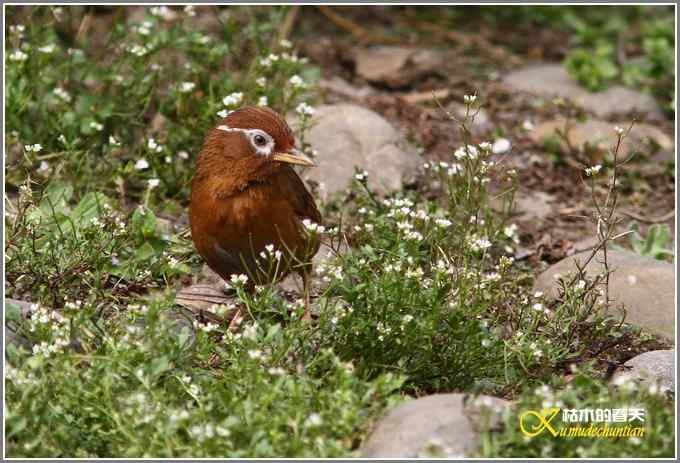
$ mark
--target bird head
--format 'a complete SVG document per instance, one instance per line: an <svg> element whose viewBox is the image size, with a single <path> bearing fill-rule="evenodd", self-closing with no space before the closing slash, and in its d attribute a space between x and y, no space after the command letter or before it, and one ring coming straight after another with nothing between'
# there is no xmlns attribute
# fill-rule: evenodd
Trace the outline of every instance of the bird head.
<svg viewBox="0 0 680 463"><path fill-rule="evenodd" d="M232 112L217 125L208 136L207 144L217 148L218 155L223 159L238 163L248 162L253 165L264 166L270 163L292 164L306 166L314 166L313 161L296 148L293 133L284 119L275 111L266 107L246 107Z"/></svg>

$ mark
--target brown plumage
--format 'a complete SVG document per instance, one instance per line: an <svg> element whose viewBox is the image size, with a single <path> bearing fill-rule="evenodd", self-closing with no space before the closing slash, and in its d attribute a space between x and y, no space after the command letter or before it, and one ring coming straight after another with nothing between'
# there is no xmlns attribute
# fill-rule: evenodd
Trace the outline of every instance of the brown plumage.
<svg viewBox="0 0 680 463"><path fill-rule="evenodd" d="M231 113L209 132L197 160L192 185L190 216L192 236L196 248L212 270L228 281L233 274L245 274L249 276L250 286L280 279L291 271L297 271L302 276L305 290L305 318L309 318L309 289L310 261L319 248L318 240L310 236L301 222L306 219L319 224L322 220L313 198L290 164L313 165L311 161L295 149L294 136L284 119L273 110L262 107L247 107ZM275 274L260 255L270 243L284 255Z"/></svg>

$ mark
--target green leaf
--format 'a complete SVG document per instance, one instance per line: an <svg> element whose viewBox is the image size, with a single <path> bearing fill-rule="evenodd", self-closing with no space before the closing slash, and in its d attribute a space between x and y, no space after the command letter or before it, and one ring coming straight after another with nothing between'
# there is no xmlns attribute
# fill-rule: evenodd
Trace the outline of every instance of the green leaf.
<svg viewBox="0 0 680 463"><path fill-rule="evenodd" d="M154 213L146 208L145 209L137 208L133 214L130 222L133 230L145 238L156 237L156 219Z"/></svg>
<svg viewBox="0 0 680 463"><path fill-rule="evenodd" d="M99 216L103 205L107 203L108 199L104 194L97 192L90 192L85 195L74 209L71 216L77 223L85 224L94 218Z"/></svg>
<svg viewBox="0 0 680 463"><path fill-rule="evenodd" d="M164 355L165 356L158 357L152 360L150 368L150 377L158 377L164 372L170 369L170 361L168 357Z"/></svg>
<svg viewBox="0 0 680 463"><path fill-rule="evenodd" d="M21 307L18 305L13 303L6 300L5 313L5 317L6 321L12 321L17 322L21 321Z"/></svg>

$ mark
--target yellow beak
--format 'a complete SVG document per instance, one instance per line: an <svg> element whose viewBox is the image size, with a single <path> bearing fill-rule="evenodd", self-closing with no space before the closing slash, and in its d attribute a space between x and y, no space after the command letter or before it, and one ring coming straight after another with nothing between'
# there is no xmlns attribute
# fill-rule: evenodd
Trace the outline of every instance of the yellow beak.
<svg viewBox="0 0 680 463"><path fill-rule="evenodd" d="M272 155L272 159L281 162L292 164L300 165L310 167L315 165L314 161L305 155L300 151L296 149L293 149L289 152L279 153L275 153Z"/></svg>

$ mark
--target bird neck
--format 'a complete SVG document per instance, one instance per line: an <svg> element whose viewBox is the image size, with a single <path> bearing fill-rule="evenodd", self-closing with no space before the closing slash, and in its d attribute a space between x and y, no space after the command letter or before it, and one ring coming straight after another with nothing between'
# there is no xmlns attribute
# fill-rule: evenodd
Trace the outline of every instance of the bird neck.
<svg viewBox="0 0 680 463"><path fill-rule="evenodd" d="M279 163L271 161L265 157L251 157L234 160L226 160L222 158L209 157L199 159L197 163L194 178L192 182L192 189L207 189L206 193L218 198L225 198L243 191L251 184L263 182L269 177L275 174L280 167Z"/></svg>

